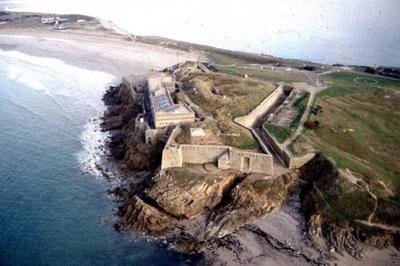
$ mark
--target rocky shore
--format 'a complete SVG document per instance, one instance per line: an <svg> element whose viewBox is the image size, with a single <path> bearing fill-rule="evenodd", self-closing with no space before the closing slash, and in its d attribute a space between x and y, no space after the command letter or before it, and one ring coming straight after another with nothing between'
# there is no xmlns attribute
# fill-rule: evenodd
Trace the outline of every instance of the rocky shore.
<svg viewBox="0 0 400 266"><path fill-rule="evenodd" d="M315 199L315 184L320 184L331 178L338 178L338 173L334 165L321 154L300 169L274 179L258 174L246 174L231 170L215 170L212 166L191 165L186 167L160 170L161 154L170 130L155 143L149 144L144 143L144 134L139 127L135 127L135 118L143 111L142 102L133 100L127 87L122 84L111 88L105 94L103 100L107 108L101 123L102 130L110 133L107 146L109 160L115 163L118 178L122 180L121 185L110 189L109 193L119 205L118 211L119 221L114 225L117 231L131 230L166 239L169 247L174 250L186 254L196 255L196 263L241 265L246 264L263 265L270 263L294 263L300 265L328 265L335 261L349 261L365 260L374 262L366 251L370 246L380 249L398 244L398 235L382 230L369 230L353 224L344 226L330 216L320 207ZM296 208L291 207L293 198L297 199ZM274 219L281 219L279 225L274 224ZM275 228L280 228L277 234Z"/></svg>
<svg viewBox="0 0 400 266"><path fill-rule="evenodd" d="M122 203L118 211L119 221L115 226L118 231L131 229L151 235L166 237L174 249L186 253L192 253L207 252L224 243L224 238L240 227L279 208L286 200L296 182L296 173L274 179L258 174L245 174L232 170L206 170L204 166L193 166L186 168L169 169L165 171L159 170L162 149L165 144L166 139L160 138L157 143L145 144L143 132L135 126L135 119L142 110L142 102L136 102L130 97L128 88L122 84L111 88L105 94L103 100L108 108L102 120L102 130L109 132L110 136L107 145L109 159L115 162L119 173L118 177L125 181L123 186L110 189L109 193L117 200ZM199 171L204 174L198 176Z"/></svg>

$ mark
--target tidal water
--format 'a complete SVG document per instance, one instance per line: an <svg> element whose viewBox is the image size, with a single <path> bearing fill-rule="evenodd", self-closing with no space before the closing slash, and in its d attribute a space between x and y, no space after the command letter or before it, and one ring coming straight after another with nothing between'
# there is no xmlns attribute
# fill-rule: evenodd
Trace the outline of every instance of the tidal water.
<svg viewBox="0 0 400 266"><path fill-rule="evenodd" d="M88 84L79 83L72 75L74 69L64 65L60 62L35 58L26 58L20 55L15 58L15 54L0 54L0 265L182 265L183 259L177 255L167 251L156 242L131 234L120 235L113 228L114 217L112 209L116 207L107 196L106 191L112 184L101 178L90 174L82 175L83 163L90 161L90 151L84 141L91 141L90 137L82 138L82 133L87 127L88 119L98 116L102 109L99 95L106 87L88 92L78 86L89 86L91 77L96 81L96 72L85 73ZM103 81L111 78L106 76Z"/></svg>

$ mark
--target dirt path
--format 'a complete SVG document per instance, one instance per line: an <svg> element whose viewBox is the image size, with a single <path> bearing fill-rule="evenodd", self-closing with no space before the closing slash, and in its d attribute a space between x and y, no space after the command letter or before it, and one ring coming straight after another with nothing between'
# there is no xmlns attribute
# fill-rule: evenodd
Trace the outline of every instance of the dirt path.
<svg viewBox="0 0 400 266"><path fill-rule="evenodd" d="M400 232L400 227L392 226L379 223L373 223L369 221L361 220L355 220L355 221L371 227L374 227L390 231L399 232Z"/></svg>

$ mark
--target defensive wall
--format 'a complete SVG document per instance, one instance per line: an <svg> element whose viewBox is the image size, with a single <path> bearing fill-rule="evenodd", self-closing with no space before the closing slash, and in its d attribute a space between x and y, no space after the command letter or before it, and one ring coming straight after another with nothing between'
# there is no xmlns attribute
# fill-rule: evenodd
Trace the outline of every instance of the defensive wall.
<svg viewBox="0 0 400 266"><path fill-rule="evenodd" d="M181 130L179 125L172 131L163 151L161 169L165 169L173 167L182 167L184 163L200 164L209 163L216 163L219 169L233 169L245 172L251 172L269 175L273 175L273 158L261 137L253 127L256 121L266 113L270 107L274 105L284 92L284 86L281 84L254 109L247 115L235 119L235 122L249 129L257 140L265 154L246 151L223 145L200 145L178 144L174 143L175 138L180 134ZM312 153L296 157L291 154L284 148L265 130L266 136L270 141L269 145L273 145L276 151L283 158L285 165L291 169L300 167L313 158L316 154ZM128 78L124 78L123 82L130 90L133 98L142 97L146 86L147 81L140 76L133 76ZM138 121L143 120L142 123L137 123L137 125L143 124L146 133L146 142L151 142L156 139L159 130L156 129L150 132L147 123L142 119L138 117Z"/></svg>
<svg viewBox="0 0 400 266"><path fill-rule="evenodd" d="M289 168L290 169L294 169L299 168L309 161L314 158L315 154L316 153L308 153L300 156L296 156L294 155L284 147L276 141L274 137L269 133L267 129L263 128L263 129L265 133L265 137L269 140L269 144L273 146L275 153L277 153L284 162L285 166Z"/></svg>
<svg viewBox="0 0 400 266"><path fill-rule="evenodd" d="M272 107L281 96L285 93L283 84L279 84L279 86L269 95L254 109L247 115L240 117L236 118L234 121L240 125L245 127L250 130L261 146L266 153L270 153L264 142L258 132L254 128L256 122L260 118ZM299 168L310 160L315 157L315 153L308 153L302 156L294 156L284 147L276 141L274 137L263 127L263 129L269 145L271 145L275 152L279 157L283 164L290 169Z"/></svg>
<svg viewBox="0 0 400 266"><path fill-rule="evenodd" d="M263 116L269 109L269 108L275 104L277 100L281 97L284 92L284 86L283 84L279 84L279 86L271 93L255 108L247 115L240 117L235 118L235 122L247 128L252 128L257 120Z"/></svg>
<svg viewBox="0 0 400 266"><path fill-rule="evenodd" d="M182 131L178 125L172 132L170 137L163 151L161 169L165 169L173 167L182 167L185 163L196 164L215 163L221 169L233 169L249 173L257 173L269 175L273 175L273 155L246 151L223 145L194 145L173 143L174 138Z"/></svg>

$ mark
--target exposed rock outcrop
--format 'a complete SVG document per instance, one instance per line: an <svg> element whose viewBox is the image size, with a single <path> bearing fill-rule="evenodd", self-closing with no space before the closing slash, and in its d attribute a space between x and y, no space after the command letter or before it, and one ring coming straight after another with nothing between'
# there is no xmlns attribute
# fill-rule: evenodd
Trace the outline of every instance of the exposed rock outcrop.
<svg viewBox="0 0 400 266"><path fill-rule="evenodd" d="M285 201L296 179L294 174L274 179L267 179L261 175L244 175L236 171L220 171L217 176L213 173L202 175L193 174L190 170L185 171L188 176L181 176L186 173L180 168L158 173L152 180L150 185L141 197L143 201L137 196L120 208L121 220L117 227L118 229L131 228L154 235L165 235L172 240L175 249L186 253L204 252L221 243L221 239L227 236L243 225L253 222L258 218L279 208Z"/></svg>
<svg viewBox="0 0 400 266"><path fill-rule="evenodd" d="M159 173L152 180L153 185L146 192L147 195L153 199L165 210L176 217L189 219L197 216L203 213L207 210L213 208L220 203L223 196L230 188L237 178L239 178L240 173L236 171L227 171L222 173L207 175L205 177L191 180L191 176L183 177L188 179L187 181L178 179L173 175L178 173L180 169L176 169L176 171L171 170Z"/></svg>
<svg viewBox="0 0 400 266"><path fill-rule="evenodd" d="M369 185L361 178L357 179L354 175L346 176L351 173L339 172L333 163L322 155L318 154L315 158L305 165L301 170L299 178L306 181L301 187L300 197L302 201L302 209L308 224L308 234L317 246L317 239L322 237L325 247L321 247L342 255L346 253L357 259L361 259L363 255L364 246L372 246L380 249L392 245L396 245L396 238L400 235L398 231L394 230L395 226L389 226L384 222L390 222L393 216L397 216L398 212L393 212L392 206L386 207L380 207L376 196L370 189ZM382 213L386 213L385 220L376 220L382 224L369 222L375 218L375 213L380 211Z"/></svg>
<svg viewBox="0 0 400 266"><path fill-rule="evenodd" d="M124 206L119 209L119 215L121 218L120 222L116 225L116 229L120 231L124 229L133 229L137 231L142 232L148 233L154 235L162 235L169 232L173 229L176 222L176 219L161 210L154 207L149 204L145 203L142 199L137 196L135 196L127 202Z"/></svg>
<svg viewBox="0 0 400 266"><path fill-rule="evenodd" d="M296 180L296 173L282 176L275 179L264 179L265 177L261 175L255 174L248 175L243 181L233 188L225 200L210 216L204 238L216 237L221 238L231 233L239 227L246 224L253 222L257 219L279 208L286 200Z"/></svg>

